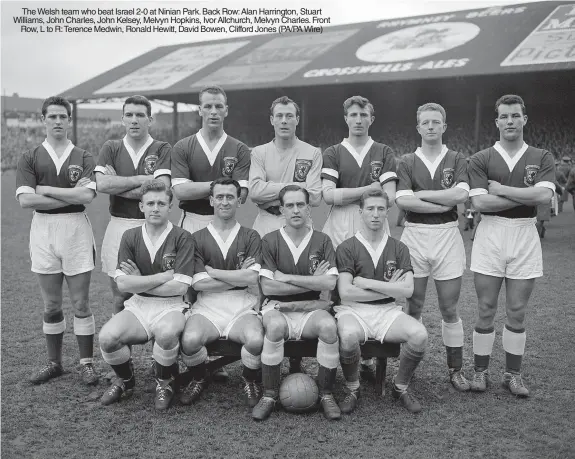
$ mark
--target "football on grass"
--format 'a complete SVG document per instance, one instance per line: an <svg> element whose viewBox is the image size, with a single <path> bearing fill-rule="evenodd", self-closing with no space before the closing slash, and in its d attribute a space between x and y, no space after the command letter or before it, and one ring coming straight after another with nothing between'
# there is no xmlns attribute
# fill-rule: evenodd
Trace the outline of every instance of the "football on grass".
<svg viewBox="0 0 575 459"><path fill-rule="evenodd" d="M318 400L319 391L316 382L309 375L301 373L296 373L286 377L280 387L279 395L282 406L289 412L298 413L302 413L310 411L316 408Z"/></svg>

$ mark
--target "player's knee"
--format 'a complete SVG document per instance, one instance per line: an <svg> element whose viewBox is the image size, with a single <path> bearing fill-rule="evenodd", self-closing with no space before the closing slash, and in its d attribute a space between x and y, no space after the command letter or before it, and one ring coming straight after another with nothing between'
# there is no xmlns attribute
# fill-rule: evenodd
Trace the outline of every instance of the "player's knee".
<svg viewBox="0 0 575 459"><path fill-rule="evenodd" d="M202 340L202 336L199 332L192 330L188 330L183 333L181 337L181 348L186 354L190 355L197 351L203 345Z"/></svg>
<svg viewBox="0 0 575 459"><path fill-rule="evenodd" d="M339 341L340 345L340 349L345 351L349 351L355 348L359 342L356 335L354 331L343 328L339 328L338 331Z"/></svg>
<svg viewBox="0 0 575 459"><path fill-rule="evenodd" d="M79 296L70 298L76 316L82 318L92 315L87 295L83 295Z"/></svg>
<svg viewBox="0 0 575 459"><path fill-rule="evenodd" d="M422 324L418 323L417 325L413 326L408 335L408 342L413 346L418 349L425 347L427 343L428 339L428 334L426 328Z"/></svg>
<svg viewBox="0 0 575 459"><path fill-rule="evenodd" d="M525 308L521 308L517 309L508 310L506 314L507 318L507 323L511 328L516 329L524 328L525 314Z"/></svg>
<svg viewBox="0 0 575 459"><path fill-rule="evenodd" d="M102 350L106 352L111 352L119 348L120 344L120 339L119 334L114 331L112 327L105 325L101 330L99 334L99 343Z"/></svg>
<svg viewBox="0 0 575 459"><path fill-rule="evenodd" d="M334 319L331 316L327 315L323 317L318 321L319 337L322 341L329 343L333 343L337 340L338 334L337 326Z"/></svg>
<svg viewBox="0 0 575 459"><path fill-rule="evenodd" d="M44 310L45 314L56 314L61 312L62 310L62 303L61 299L49 298L48 298L44 300Z"/></svg>
<svg viewBox="0 0 575 459"><path fill-rule="evenodd" d="M166 349L171 349L175 347L179 341L179 330L174 327L163 327L161 331L156 331L154 335L155 340L161 348Z"/></svg>
<svg viewBox="0 0 575 459"><path fill-rule="evenodd" d="M263 348L264 336L261 330L250 330L245 332L245 341L244 346L251 354L256 355L260 355Z"/></svg>
<svg viewBox="0 0 575 459"><path fill-rule="evenodd" d="M457 303L452 303L454 304L440 305L440 309L442 316L442 317L445 322L452 323L457 322L459 318L458 313L457 307Z"/></svg>
<svg viewBox="0 0 575 459"><path fill-rule="evenodd" d="M286 326L285 322L281 316L277 317L271 317L266 321L265 330L265 335L271 342L276 342L284 338L286 330L285 331Z"/></svg>

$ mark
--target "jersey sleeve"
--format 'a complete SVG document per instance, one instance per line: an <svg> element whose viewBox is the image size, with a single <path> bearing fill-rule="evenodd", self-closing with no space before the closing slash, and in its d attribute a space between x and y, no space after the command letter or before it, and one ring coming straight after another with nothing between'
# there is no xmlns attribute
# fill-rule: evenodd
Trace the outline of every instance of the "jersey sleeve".
<svg viewBox="0 0 575 459"><path fill-rule="evenodd" d="M355 262L353 257L352 250L349 244L343 243L337 247L336 252L336 257L337 269L340 274L345 272L351 274L354 278L356 275Z"/></svg>
<svg viewBox="0 0 575 459"><path fill-rule="evenodd" d="M16 200L20 194L35 194L36 192L37 181L33 163L33 156L31 151L27 151L21 155L18 161L17 167L16 186Z"/></svg>
<svg viewBox="0 0 575 459"><path fill-rule="evenodd" d="M115 157L113 154L112 141L106 141L102 146L99 153L97 163L94 170L97 172L106 173L105 166L108 165L116 168L115 161Z"/></svg>
<svg viewBox="0 0 575 459"><path fill-rule="evenodd" d="M339 178L339 163L335 147L331 146L324 151L323 156L323 162L321 172L321 179L329 180L333 182L337 185Z"/></svg>
<svg viewBox="0 0 575 459"><path fill-rule="evenodd" d="M163 175L171 176L171 153L172 149L170 143L164 143L160 149L159 148L158 157L154 173L154 178L157 178Z"/></svg>
<svg viewBox="0 0 575 459"><path fill-rule="evenodd" d="M456 187L464 189L468 192L470 191L468 171L468 163L466 157L461 153L457 153L455 161L455 173L454 182Z"/></svg>
<svg viewBox="0 0 575 459"><path fill-rule="evenodd" d="M206 271L205 266L205 259L203 254L201 241L198 241L198 235L194 234L192 236L193 252L194 250L193 259L193 267L192 286L202 279L210 278Z"/></svg>
<svg viewBox="0 0 575 459"><path fill-rule="evenodd" d="M535 187L544 187L550 189L555 193L555 168L553 155L549 151L544 151L543 156L541 161L541 165L537 175L535 179Z"/></svg>
<svg viewBox="0 0 575 459"><path fill-rule="evenodd" d="M126 262L127 260L136 261L134 246L134 231L126 231L122 236L119 248L118 255L117 264L117 268L114 275L114 280L116 280L119 276L126 275L120 268L122 262Z"/></svg>
<svg viewBox="0 0 575 459"><path fill-rule="evenodd" d="M174 265L174 280L181 282L190 286L192 285L192 280L194 272L194 250L195 248L192 236L189 234L183 233L178 238L176 246L176 257Z"/></svg>
<svg viewBox="0 0 575 459"><path fill-rule="evenodd" d="M274 279L274 274L277 269L276 257L275 256L277 249L274 238L267 235L262 239L261 246L261 257L262 261L261 268L259 272L261 276L266 277L272 280Z"/></svg>
<svg viewBox="0 0 575 459"><path fill-rule="evenodd" d="M173 186L191 181L187 156L184 139L179 141L171 150L170 161L171 177Z"/></svg>
<svg viewBox="0 0 575 459"><path fill-rule="evenodd" d="M249 148L243 143L239 142L237 156L238 160L237 164L232 173L232 178L238 182L242 188L248 188L249 184L249 177L251 158L251 152Z"/></svg>
<svg viewBox="0 0 575 459"><path fill-rule="evenodd" d="M396 257L398 268L403 270L405 272L409 271L413 272L413 268L411 263L411 259L408 247L403 243L401 241L397 241L396 252Z"/></svg>
<svg viewBox="0 0 575 459"><path fill-rule="evenodd" d="M468 168L469 184L470 188L469 197L473 197L479 195L488 194L488 189L487 160L486 156L483 152L479 152L471 157Z"/></svg>
<svg viewBox="0 0 575 459"><path fill-rule="evenodd" d="M91 153L84 151L83 156L83 169L82 173L81 178L90 178L90 183L85 187L96 191L95 172L96 163Z"/></svg>
<svg viewBox="0 0 575 459"><path fill-rule="evenodd" d="M398 163L397 168L397 172L398 182L396 194L396 199L403 196L414 196L412 178L411 172L412 174L411 166L406 158L401 158Z"/></svg>
<svg viewBox="0 0 575 459"><path fill-rule="evenodd" d="M246 258L250 258L250 257L255 259L255 264L247 268L255 271L259 273L261 269L262 245L260 236L255 230L251 230L249 235L249 239L246 252Z"/></svg>
<svg viewBox="0 0 575 459"><path fill-rule="evenodd" d="M384 162L381 175L380 174L379 180L382 185L388 182L393 181L398 181L398 177L396 172L397 168L395 155L393 151L389 146L385 146L384 153Z"/></svg>
<svg viewBox="0 0 575 459"><path fill-rule="evenodd" d="M312 165L306 177L306 188L309 193L310 206L320 206L322 195L321 173L322 169L322 155L319 149L316 148L313 154Z"/></svg>
<svg viewBox="0 0 575 459"><path fill-rule="evenodd" d="M338 275L339 273L337 267L336 254L334 249L333 244L329 236L325 235L323 247L323 252L324 256L323 257L325 261L329 262L330 267L326 274L329 275Z"/></svg>

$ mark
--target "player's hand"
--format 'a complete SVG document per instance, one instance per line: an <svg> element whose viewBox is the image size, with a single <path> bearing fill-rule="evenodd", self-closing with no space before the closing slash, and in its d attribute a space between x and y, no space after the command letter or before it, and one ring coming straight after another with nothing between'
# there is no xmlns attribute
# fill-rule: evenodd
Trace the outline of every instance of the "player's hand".
<svg viewBox="0 0 575 459"><path fill-rule="evenodd" d="M166 277L166 278L165 282L169 282L169 281L173 280L174 276L174 269L170 269L163 272L163 273Z"/></svg>
<svg viewBox="0 0 575 459"><path fill-rule="evenodd" d="M315 270L313 275L315 276L319 276L327 274L327 272L330 268L330 264L327 260L322 260L318 265Z"/></svg>
<svg viewBox="0 0 575 459"><path fill-rule="evenodd" d="M387 282L400 282L404 279L406 274L403 269L396 269L390 280Z"/></svg>
<svg viewBox="0 0 575 459"><path fill-rule="evenodd" d="M256 262L255 258L251 257L247 257L243 262L241 266L241 269L247 269L251 266L255 264Z"/></svg>
<svg viewBox="0 0 575 459"><path fill-rule="evenodd" d="M106 164L105 169L104 175L111 175L116 176L117 174L115 170L112 165Z"/></svg>
<svg viewBox="0 0 575 459"><path fill-rule="evenodd" d="M212 274L214 270L214 268L210 267L212 266L206 265L205 268L207 274L211 276L211 272Z"/></svg>
<svg viewBox="0 0 575 459"><path fill-rule="evenodd" d="M89 184L91 183L91 179L87 177L83 177L76 183L75 187L85 187Z"/></svg>
<svg viewBox="0 0 575 459"><path fill-rule="evenodd" d="M503 185L500 183L494 180L488 180L488 190L489 194L499 196L502 194L503 190Z"/></svg>
<svg viewBox="0 0 575 459"><path fill-rule="evenodd" d="M366 285L366 279L360 276L358 276L353 279L353 285L359 288L364 289L368 289L368 287Z"/></svg>
<svg viewBox="0 0 575 459"><path fill-rule="evenodd" d="M378 181L374 181L376 182L372 182L368 187L370 189L372 189L380 191L382 190L382 186L380 182Z"/></svg>
<svg viewBox="0 0 575 459"><path fill-rule="evenodd" d="M128 259L127 261L123 262L120 263L120 268L126 275L141 276L141 273L136 264L132 260Z"/></svg>

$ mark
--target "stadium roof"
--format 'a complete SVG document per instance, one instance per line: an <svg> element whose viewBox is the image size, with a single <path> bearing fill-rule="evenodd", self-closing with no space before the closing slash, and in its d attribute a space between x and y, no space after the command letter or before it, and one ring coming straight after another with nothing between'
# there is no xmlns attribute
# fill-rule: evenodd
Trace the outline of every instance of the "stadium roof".
<svg viewBox="0 0 575 459"><path fill-rule="evenodd" d="M299 87L318 85L373 82L485 75L517 74L555 70L575 70L575 3L557 2L533 3L379 21L324 28L322 33L288 33L272 35L258 35L230 39L160 47L66 91L61 95L74 100L124 97L136 93L167 100L177 100L179 95L193 93L206 84L220 84L227 90Z"/></svg>

